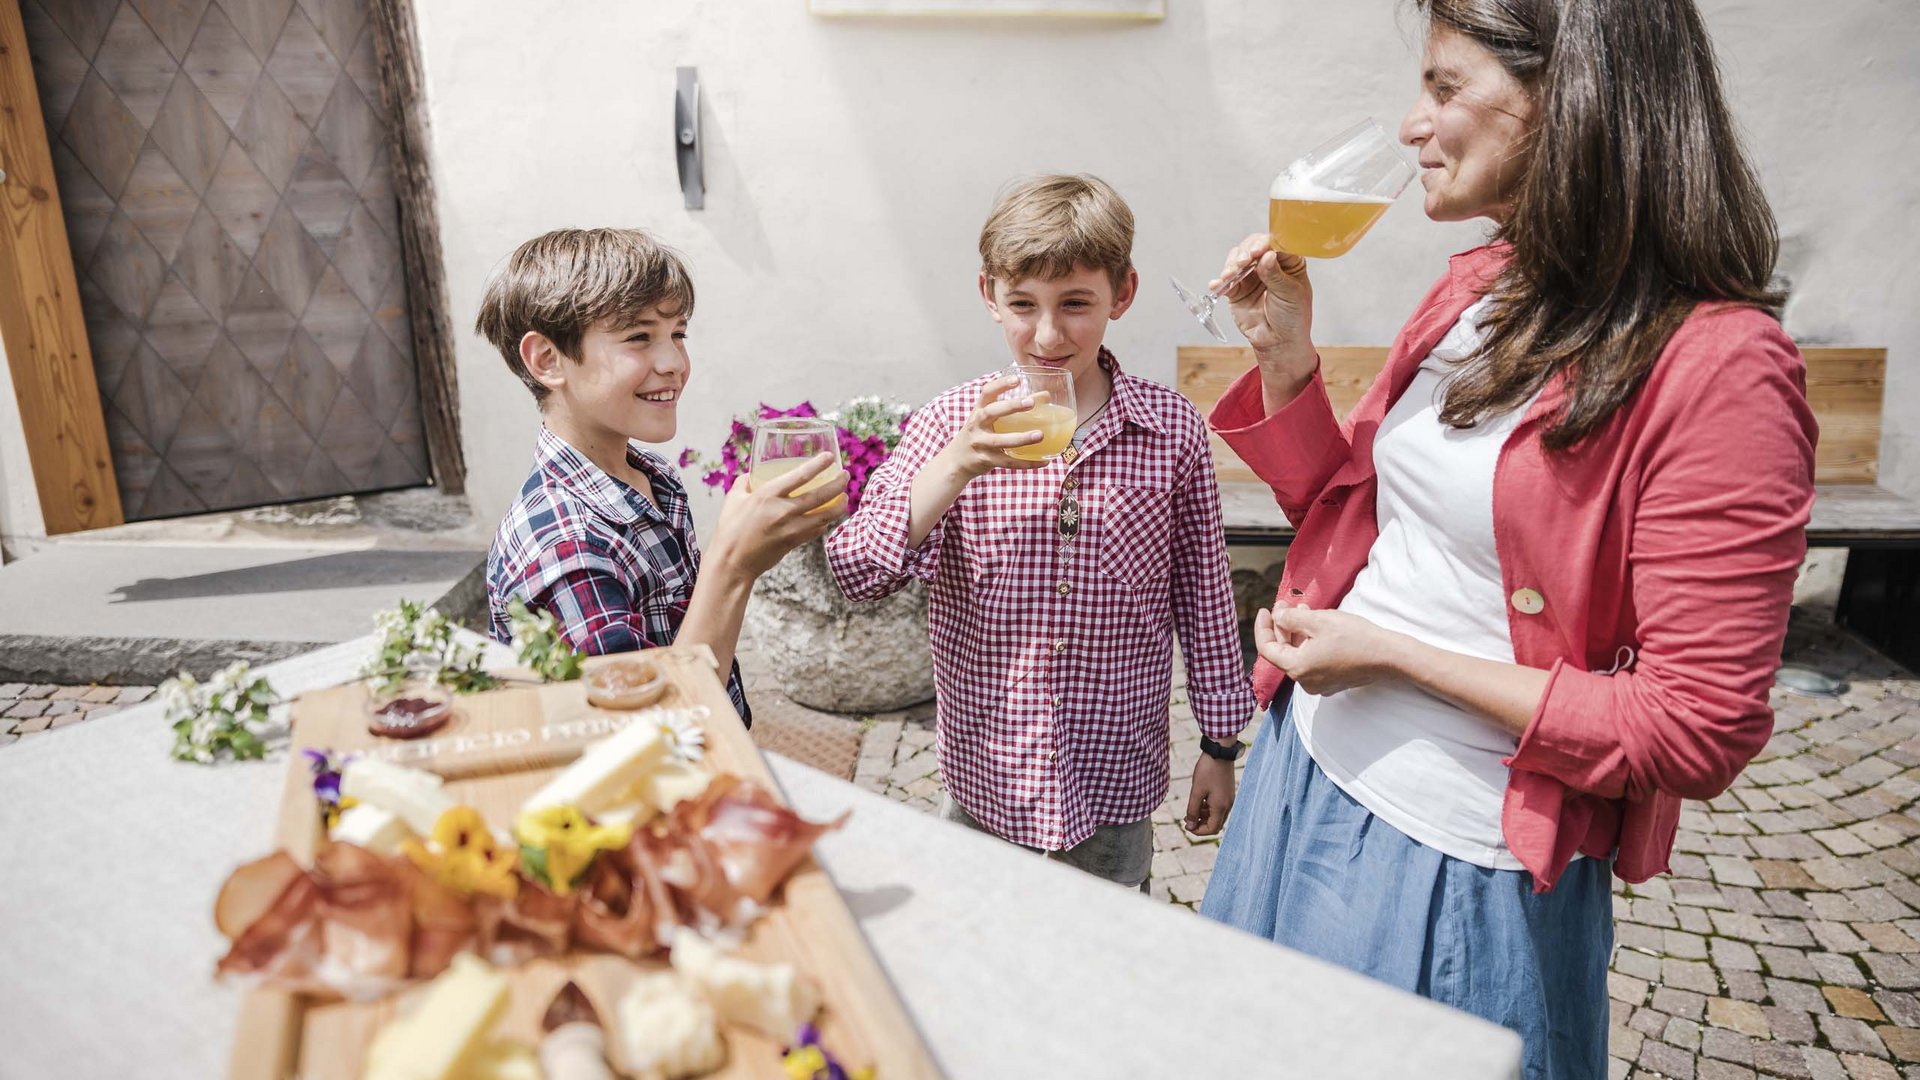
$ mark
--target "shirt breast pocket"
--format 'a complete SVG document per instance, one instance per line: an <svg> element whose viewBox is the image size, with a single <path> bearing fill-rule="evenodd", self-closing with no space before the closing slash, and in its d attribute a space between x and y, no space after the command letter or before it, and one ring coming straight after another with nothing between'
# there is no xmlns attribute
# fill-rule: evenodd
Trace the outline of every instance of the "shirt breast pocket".
<svg viewBox="0 0 1920 1080"><path fill-rule="evenodd" d="M1170 580L1172 492L1167 488L1117 485L1105 489L1099 510L1100 547L1098 564L1103 573L1144 593L1165 593Z"/></svg>

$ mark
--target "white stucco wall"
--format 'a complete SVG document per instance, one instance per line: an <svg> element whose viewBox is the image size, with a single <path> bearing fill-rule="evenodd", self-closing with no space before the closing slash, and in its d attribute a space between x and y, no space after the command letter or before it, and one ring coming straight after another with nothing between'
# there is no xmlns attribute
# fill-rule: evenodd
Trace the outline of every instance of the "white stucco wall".
<svg viewBox="0 0 1920 1080"><path fill-rule="evenodd" d="M879 392L917 403L956 381L1005 362L1004 346L974 297L975 236L996 188L1010 176L1044 170L1093 171L1114 183L1136 209L1143 298L1107 338L1130 369L1170 381L1176 345L1207 342L1170 295L1168 273L1202 282L1234 241L1263 226L1265 186L1276 169L1329 133L1369 113L1392 130L1416 88L1417 43L1392 0L1173 0L1162 24L1006 21L827 20L807 16L805 0L599 2L536 0L418 0L473 503L481 518L497 518L524 477L537 416L527 394L469 328L488 272L521 240L558 225L639 224L653 229L688 255L701 293L692 339L697 376L682 411L682 439L712 450L729 416L755 404ZM1920 11L1907 0L1702 0L1743 123L1788 241L1783 268L1796 284L1787 327L1807 342L1881 344L1891 348L1882 482L1920 495L1920 259L1909 239L1920 165ZM1349 258L1315 265L1317 339L1324 344L1386 344L1450 253L1478 242L1477 226L1430 224L1409 196ZM698 65L705 93L707 209L683 210L671 152L674 67Z"/></svg>
<svg viewBox="0 0 1920 1080"><path fill-rule="evenodd" d="M4 341L0 343L0 544L10 544L15 540L45 537L44 521L31 471L18 402L14 394Z"/></svg>

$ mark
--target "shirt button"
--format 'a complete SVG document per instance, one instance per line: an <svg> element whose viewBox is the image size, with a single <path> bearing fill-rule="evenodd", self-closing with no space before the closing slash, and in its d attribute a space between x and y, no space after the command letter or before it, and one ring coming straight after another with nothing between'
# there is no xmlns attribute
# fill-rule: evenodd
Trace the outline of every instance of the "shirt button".
<svg viewBox="0 0 1920 1080"><path fill-rule="evenodd" d="M1056 585L1056 592L1061 596L1067 596L1071 591L1071 587L1068 582L1062 581Z"/></svg>
<svg viewBox="0 0 1920 1080"><path fill-rule="evenodd" d="M1067 650L1068 644L1065 639L1055 641L1054 648L1055 653L1063 653Z"/></svg>
<svg viewBox="0 0 1920 1080"><path fill-rule="evenodd" d="M1047 755L1047 759L1049 762L1053 762L1057 760L1058 751L1055 749L1049 751Z"/></svg>
<svg viewBox="0 0 1920 1080"><path fill-rule="evenodd" d="M1530 588L1522 588L1513 592L1510 598L1511 603L1515 610L1528 615L1535 615L1544 610L1544 599L1538 591Z"/></svg>
<svg viewBox="0 0 1920 1080"><path fill-rule="evenodd" d="M1057 707L1061 705L1063 699L1062 695L1056 694L1052 696L1051 702L1053 706Z"/></svg>
<svg viewBox="0 0 1920 1080"><path fill-rule="evenodd" d="M1077 489L1078 485L1077 478L1069 476L1063 482L1063 490L1071 492Z"/></svg>

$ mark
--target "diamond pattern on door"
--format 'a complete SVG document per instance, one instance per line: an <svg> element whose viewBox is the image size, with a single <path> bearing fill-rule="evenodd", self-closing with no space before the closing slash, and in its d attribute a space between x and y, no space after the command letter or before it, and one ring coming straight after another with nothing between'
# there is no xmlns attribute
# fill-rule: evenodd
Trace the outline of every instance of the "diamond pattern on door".
<svg viewBox="0 0 1920 1080"><path fill-rule="evenodd" d="M21 0L123 502L130 520L425 484L429 475L401 268L398 222L367 0Z"/></svg>

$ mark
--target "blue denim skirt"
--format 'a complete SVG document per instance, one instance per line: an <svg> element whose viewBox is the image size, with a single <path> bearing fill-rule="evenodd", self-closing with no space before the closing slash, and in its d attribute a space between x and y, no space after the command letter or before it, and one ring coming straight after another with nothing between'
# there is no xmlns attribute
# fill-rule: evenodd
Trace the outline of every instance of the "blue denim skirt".
<svg viewBox="0 0 1920 1080"><path fill-rule="evenodd" d="M1612 943L1611 860L1577 858L1549 893L1535 894L1528 872L1482 868L1423 846L1374 816L1331 781L1306 752L1290 719L1270 712L1251 754L1201 909L1211 918L1508 1027L1523 1036L1527 1080L1582 1080L1606 1076L1608 1017L1606 977Z"/></svg>

